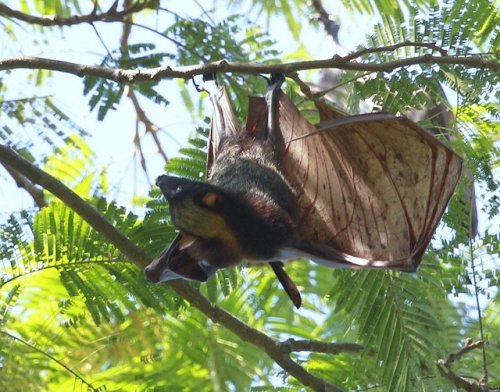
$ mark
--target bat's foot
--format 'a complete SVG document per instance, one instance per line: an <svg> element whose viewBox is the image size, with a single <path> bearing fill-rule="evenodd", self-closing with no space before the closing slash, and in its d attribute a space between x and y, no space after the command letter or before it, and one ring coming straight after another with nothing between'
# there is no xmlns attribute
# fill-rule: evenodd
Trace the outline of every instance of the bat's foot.
<svg viewBox="0 0 500 392"><path fill-rule="evenodd" d="M278 261L278 262L274 261L269 263L276 275L283 288L297 309L299 309L302 303L301 294L297 287L293 281L285 271L283 267L283 263Z"/></svg>
<svg viewBox="0 0 500 392"><path fill-rule="evenodd" d="M274 90L279 89L284 82L285 80L285 74L283 73L272 73L270 79L268 79L269 86L269 90Z"/></svg>
<svg viewBox="0 0 500 392"><path fill-rule="evenodd" d="M191 78L192 81L194 86L198 93L203 92L209 92L213 89L217 87L217 81L216 74L214 73L208 73L202 75L203 84L201 85L197 83L194 77Z"/></svg>

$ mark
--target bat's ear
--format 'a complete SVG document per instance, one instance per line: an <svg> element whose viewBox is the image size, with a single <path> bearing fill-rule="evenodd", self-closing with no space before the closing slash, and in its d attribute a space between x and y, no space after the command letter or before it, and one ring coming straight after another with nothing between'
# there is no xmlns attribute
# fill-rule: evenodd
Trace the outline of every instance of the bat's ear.
<svg viewBox="0 0 500 392"><path fill-rule="evenodd" d="M224 197L222 193L216 190L210 190L200 197L200 204L204 207L208 209L216 209L218 205L222 202Z"/></svg>

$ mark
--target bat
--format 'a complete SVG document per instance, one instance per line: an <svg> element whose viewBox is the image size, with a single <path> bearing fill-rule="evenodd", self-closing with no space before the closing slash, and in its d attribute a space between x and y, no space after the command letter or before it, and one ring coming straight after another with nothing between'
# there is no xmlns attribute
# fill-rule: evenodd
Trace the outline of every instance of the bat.
<svg viewBox="0 0 500 392"><path fill-rule="evenodd" d="M239 124L226 91L223 87L212 87L210 94L213 111L208 147L207 183L166 175L159 176L157 183L169 204L171 218L179 233L173 242L144 270L148 280L157 282L180 278L205 281L218 269L237 265L244 259L250 262L269 262L280 282L296 307L301 305L300 292L283 268L282 260L307 259L331 267L412 271L416 270L453 193L461 173L462 161L454 152L430 133L406 118L378 112L345 117L321 101L315 102L321 122L312 125L280 88L285 77L273 74L266 97L249 97L248 118L244 127Z"/></svg>

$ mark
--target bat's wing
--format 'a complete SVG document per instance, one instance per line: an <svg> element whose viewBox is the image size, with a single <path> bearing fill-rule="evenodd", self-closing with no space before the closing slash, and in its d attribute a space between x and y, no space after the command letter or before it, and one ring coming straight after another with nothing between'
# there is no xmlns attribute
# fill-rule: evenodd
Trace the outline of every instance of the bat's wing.
<svg viewBox="0 0 500 392"><path fill-rule="evenodd" d="M318 107L323 121L315 127L306 120L287 96L281 93L279 97L278 123L285 143L285 153L282 158L282 167L286 176L298 193L300 209L299 236L294 250L298 256L305 256L325 264L357 268L385 268L412 271L417 268L453 192L461 173L461 159L450 149L429 133L407 119L385 114L372 114L344 117L322 105Z"/></svg>
<svg viewBox="0 0 500 392"><path fill-rule="evenodd" d="M163 282L180 278L205 282L217 269L210 269L202 267L197 260L191 257L188 252L183 251L184 247L183 243L187 237L180 232L169 245L158 255L154 259L144 270L146 276L149 281L154 283Z"/></svg>
<svg viewBox="0 0 500 392"><path fill-rule="evenodd" d="M217 87L214 82L209 91L213 110L208 143L207 166L207 171L209 172L212 165L223 147L224 140L236 136L242 131L232 107L228 94L224 87Z"/></svg>
<svg viewBox="0 0 500 392"><path fill-rule="evenodd" d="M152 282L160 282L182 278L199 281L206 281L216 270L216 268L202 265L185 250L189 247L189 237L180 232L175 238L148 266L145 270L146 277ZM241 130L231 105L229 98L225 89L217 86L214 79L207 81L206 85L210 95L213 111L208 143L207 166L207 172L209 172L212 165L220 152L224 147L224 140L238 135Z"/></svg>

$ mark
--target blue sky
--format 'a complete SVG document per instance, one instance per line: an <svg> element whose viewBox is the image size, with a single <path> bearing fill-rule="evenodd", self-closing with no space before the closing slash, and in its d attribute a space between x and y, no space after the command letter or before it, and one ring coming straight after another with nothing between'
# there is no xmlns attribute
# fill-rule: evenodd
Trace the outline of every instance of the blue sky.
<svg viewBox="0 0 500 392"><path fill-rule="evenodd" d="M106 168L118 202L127 205L134 194L147 194L149 185L134 157L135 112L129 98L123 97L116 111L110 111L103 122L97 121L95 112L88 112L88 97L84 97L82 80L70 74L56 73L42 86L35 86L27 78L29 71L15 70L2 80L7 87L6 99L17 99L35 94L39 96L50 95L56 104L78 124L92 135L87 141L96 155L96 164ZM16 38L15 43L4 33L0 33L0 57L5 58L23 55L36 56L87 64L97 64L106 50L92 26L84 24L68 28L56 29L43 35L38 34L35 44L30 27L15 26ZM177 80L162 81L159 89L171 103L167 107L151 104L144 99L140 100L148 116L161 128L160 136L169 156L173 156L196 126L203 124L201 119L194 119L181 102ZM367 16L355 23L344 23L340 32L341 48L334 47L329 37L321 30L306 28L301 39L309 45L308 50L316 58L326 57L352 49L364 39L364 28L373 24ZM30 196L17 188L11 179L1 178L0 183L0 214L29 208L33 205ZM276 47L286 54L297 50L297 44L292 38L285 21L281 20L269 25L271 37L278 42ZM117 48L121 32L121 25L114 23L96 23L96 29L109 50ZM146 137L144 141L144 151L147 155L149 172L152 180L163 171L163 162L150 138ZM154 41L159 51L174 51L171 43L145 30L135 27L130 42ZM164 28L171 23L172 17L164 12L160 18L153 12L139 23L150 26ZM202 11L195 1L186 1L174 6L179 15L200 16ZM229 10L218 8L216 19L235 12L245 13L250 7L248 2L242 2L240 7ZM265 29L265 17L250 16ZM6 1L11 8L19 9L19 1ZM196 100L194 88L190 84L189 89ZM349 17L344 11L340 10L340 17ZM211 115L207 109L206 116ZM91 11L83 9L83 13ZM335 8L339 13L338 4Z"/></svg>

